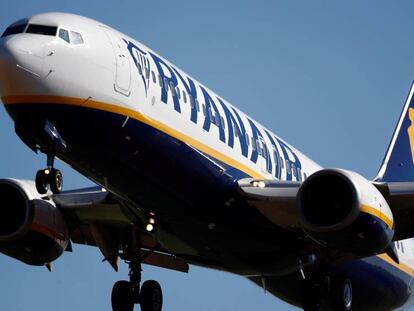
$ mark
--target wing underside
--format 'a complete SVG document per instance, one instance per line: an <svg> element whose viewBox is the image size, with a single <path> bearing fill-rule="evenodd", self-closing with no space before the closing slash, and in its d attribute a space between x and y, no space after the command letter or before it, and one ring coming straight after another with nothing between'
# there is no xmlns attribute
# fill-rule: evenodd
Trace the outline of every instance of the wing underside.
<svg viewBox="0 0 414 311"><path fill-rule="evenodd" d="M123 240L127 240L132 227L138 223L142 223L139 215L133 212L137 208L131 208L127 202L112 194L97 187L98 188L94 188L68 192L53 196L53 200L61 210L71 229L70 238L73 243L95 246L99 248L104 257L104 261L108 261L115 270L118 270L118 258L123 258L122 248ZM189 266L187 262L178 258L162 246L157 239L156 236L149 233L144 230L140 230L141 238L141 253L142 263L183 272L188 272Z"/></svg>

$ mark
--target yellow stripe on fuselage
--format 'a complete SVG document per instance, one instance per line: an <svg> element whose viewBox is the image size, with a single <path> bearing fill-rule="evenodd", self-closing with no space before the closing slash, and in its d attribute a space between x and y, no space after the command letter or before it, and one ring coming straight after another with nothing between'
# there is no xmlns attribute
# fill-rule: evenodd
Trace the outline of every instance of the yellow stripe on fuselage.
<svg viewBox="0 0 414 311"><path fill-rule="evenodd" d="M6 96L2 97L2 100L5 105L18 104L28 104L32 103L43 104L59 104L85 107L119 114L144 123L173 137L192 146L200 151L241 171L254 178L266 178L254 170L245 165L222 153L199 141L160 122L143 114L131 109L107 103L95 101L88 99L83 99L70 97L41 95L29 95L27 96Z"/></svg>
<svg viewBox="0 0 414 311"><path fill-rule="evenodd" d="M374 216L380 219L391 229L393 229L393 221L386 215L377 209L366 205L361 205L360 207L360 211Z"/></svg>

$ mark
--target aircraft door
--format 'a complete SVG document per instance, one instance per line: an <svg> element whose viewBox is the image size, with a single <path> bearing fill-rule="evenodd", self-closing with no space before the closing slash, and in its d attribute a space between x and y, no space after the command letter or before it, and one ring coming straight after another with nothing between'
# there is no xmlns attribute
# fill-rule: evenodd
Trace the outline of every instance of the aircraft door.
<svg viewBox="0 0 414 311"><path fill-rule="evenodd" d="M130 90L131 84L131 72L130 63L126 48L126 45L122 38L119 37L115 32L108 28L102 26L102 28L109 39L112 45L114 54L116 67L115 72L115 76L114 89L115 91L124 95L129 96L131 92Z"/></svg>

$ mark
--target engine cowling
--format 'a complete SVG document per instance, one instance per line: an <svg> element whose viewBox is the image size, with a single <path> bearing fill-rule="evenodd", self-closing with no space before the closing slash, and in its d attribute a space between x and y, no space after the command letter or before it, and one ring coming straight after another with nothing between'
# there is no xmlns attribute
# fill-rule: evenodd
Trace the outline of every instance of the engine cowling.
<svg viewBox="0 0 414 311"><path fill-rule="evenodd" d="M68 245L69 241L68 229L61 213L52 200L43 198L37 193L34 182L11 179L0 179L0 252L31 265L43 265L51 262L58 258L64 251Z"/></svg>
<svg viewBox="0 0 414 311"><path fill-rule="evenodd" d="M300 188L297 199L297 208L299 220L304 230L315 240L330 247L343 251L365 256L380 253L388 246L394 235L393 215L386 201L379 191L367 180L355 172L337 169L327 169L316 172L307 179Z"/></svg>

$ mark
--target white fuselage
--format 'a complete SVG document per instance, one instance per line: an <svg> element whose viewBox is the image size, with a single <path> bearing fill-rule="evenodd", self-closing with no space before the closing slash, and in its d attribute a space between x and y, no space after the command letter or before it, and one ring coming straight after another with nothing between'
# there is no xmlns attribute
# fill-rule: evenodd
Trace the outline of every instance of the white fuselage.
<svg viewBox="0 0 414 311"><path fill-rule="evenodd" d="M14 73L15 77L21 83L7 84L1 83L1 93L6 100L8 96L55 96L80 100L87 106L89 102L112 105L124 110L128 114L138 115L152 126L165 132L224 164L235 168L252 177L283 180L302 180L320 168L319 166L277 136L197 81L142 44L129 37L95 21L80 17L53 13L49 16L41 15L41 21L36 22L36 16L31 18L31 23L43 23L49 18L51 22L58 19L60 27L81 33L85 43L76 45L70 44L59 37L49 37L24 34L4 39L6 45L17 47L16 58L20 70Z"/></svg>

